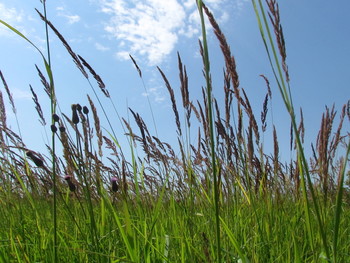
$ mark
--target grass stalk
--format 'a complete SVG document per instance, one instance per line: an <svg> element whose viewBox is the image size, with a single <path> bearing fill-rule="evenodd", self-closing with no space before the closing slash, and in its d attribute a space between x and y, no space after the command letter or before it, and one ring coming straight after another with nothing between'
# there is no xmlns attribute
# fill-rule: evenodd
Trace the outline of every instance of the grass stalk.
<svg viewBox="0 0 350 263"><path fill-rule="evenodd" d="M343 202L344 184L344 180L348 159L349 161L350 151L350 141L349 141L347 146L347 150L344 159L340 173L340 179L338 185L337 195L336 200L336 209L334 215L334 224L333 245L333 263L337 263L338 261L338 243L340 227L340 221L342 210Z"/></svg>
<svg viewBox="0 0 350 263"><path fill-rule="evenodd" d="M58 262L58 240L57 231L58 233L57 226L57 185L56 162L56 149L55 136L56 138L54 131L51 136L52 158L52 170L53 192L53 214L54 242L53 247L54 245L54 263ZM51 57L49 37L48 27L47 20L47 16L46 1L42 1L43 8L44 12L45 22L45 34L46 38L47 56L48 66L51 72ZM50 94L51 116L53 116L56 114L56 102L54 85L53 78L50 78ZM51 117L51 124L54 125L55 123L53 117Z"/></svg>
<svg viewBox="0 0 350 263"><path fill-rule="evenodd" d="M289 84L289 80L284 78L282 72L282 67L279 60L275 46L275 42L273 41L271 31L265 13L266 13L261 0L258 0L261 15L263 19L261 19L257 6L256 1L252 0L260 31L270 63L274 75L279 89L287 110L290 116L293 130L295 136L297 148L298 158L300 160L301 184L303 192L305 205L305 212L307 217L307 221L309 236L309 241L313 249L315 248L314 241L314 237L311 231L311 224L310 209L307 194L310 192L315 210L315 214L317 219L319 232L321 236L326 256L329 260L330 256L326 235L324 231L324 224L321 217L319 203L315 193L307 162L305 156L296 121ZM267 42L264 32L264 27L268 35L269 42ZM274 60L274 64L269 49L271 48ZM275 34L282 34L281 31ZM276 4L272 0L271 4ZM278 75L275 73L277 68ZM280 35L279 37L284 37Z"/></svg>
<svg viewBox="0 0 350 263"><path fill-rule="evenodd" d="M217 169L215 148L214 133L214 124L212 108L212 88L210 76L210 64L206 33L206 29L204 20L203 9L203 4L201 0L198 0L197 3L198 8L201 22L202 33L203 43L203 51L206 83L207 100L209 121L210 143L211 156L212 174L214 194L215 221L216 233L216 242L217 248L216 262L221 262L221 240L220 233L219 196L219 192L217 176Z"/></svg>

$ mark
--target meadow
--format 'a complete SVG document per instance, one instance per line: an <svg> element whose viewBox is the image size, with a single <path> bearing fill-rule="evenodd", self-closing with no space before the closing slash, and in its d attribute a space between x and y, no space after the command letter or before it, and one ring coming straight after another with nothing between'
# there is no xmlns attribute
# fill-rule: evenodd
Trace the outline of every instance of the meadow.
<svg viewBox="0 0 350 263"><path fill-rule="evenodd" d="M50 50L46 55L27 37L4 21L0 22L20 38L32 45L42 60L42 65L37 66L38 75L51 103L51 109L42 108L32 88L33 100L39 117L44 125L44 113L50 110L51 120L50 126L51 140L46 153L29 149L18 133L8 128L4 98L8 97L13 111L16 117L16 106L4 75L0 74L4 89L0 90L0 262L350 262L350 190L349 170L350 134L344 127L350 120L350 103L345 104L338 112L334 107L325 109L310 157L306 155L304 149L304 119L293 107L285 45L278 5L275 0L252 0L263 43L274 75L274 80L261 75L267 90L260 113L254 113L248 97L240 85L234 57L224 35L211 12L202 1L198 0L197 4L202 26L202 37L198 45L203 61L203 76L202 101L191 101L187 69L178 53L178 64L172 69L178 73L181 86L181 101L176 101L173 88L161 68L157 68L170 95L177 136L175 146L163 141L151 132L140 114L130 109L131 120L118 115L116 111L107 113L100 98L106 97L114 107L115 99L111 97L102 79L85 59L75 53L65 39L46 16L45 1L42 1L44 12L37 11L44 24L62 43L92 90L88 96L89 105L82 105L72 102L72 109L61 109L55 95L54 75L50 63ZM272 91L281 96L290 117L290 146L296 153L289 162L280 160L278 135L274 126L266 125ZM225 61L223 79L224 101L217 101L212 92L209 54L210 48L207 43L205 16L211 25L218 40ZM273 153L265 153L263 137L268 128L273 136ZM113 115L118 116L125 133L125 137L118 137L110 120ZM142 72L134 58L129 56L141 79ZM120 140L128 141L129 149L122 149ZM101 129L101 119L106 119L108 130ZM197 143L193 144L191 137L197 138Z"/></svg>

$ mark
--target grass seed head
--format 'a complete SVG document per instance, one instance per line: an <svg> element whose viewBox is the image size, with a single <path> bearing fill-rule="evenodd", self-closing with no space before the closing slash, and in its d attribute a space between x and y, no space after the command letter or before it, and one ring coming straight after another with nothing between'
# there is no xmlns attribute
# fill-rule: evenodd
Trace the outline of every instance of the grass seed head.
<svg viewBox="0 0 350 263"><path fill-rule="evenodd" d="M60 119L58 115L57 114L53 114L52 117L54 121L55 122L59 122Z"/></svg>
<svg viewBox="0 0 350 263"><path fill-rule="evenodd" d="M76 107L77 111L81 112L82 110L82 106L80 104L76 104Z"/></svg>
<svg viewBox="0 0 350 263"><path fill-rule="evenodd" d="M71 192L74 192L76 189L76 187L72 180L72 176L70 175L66 175L64 178L66 181Z"/></svg>
<svg viewBox="0 0 350 263"><path fill-rule="evenodd" d="M87 106L84 106L83 109L83 113L87 115L89 112L89 110Z"/></svg>
<svg viewBox="0 0 350 263"><path fill-rule="evenodd" d="M51 126L51 130L54 134L55 133L57 132L57 128L53 123Z"/></svg>
<svg viewBox="0 0 350 263"><path fill-rule="evenodd" d="M117 192L118 190L118 178L114 176L110 179L111 184L111 188L113 192Z"/></svg>
<svg viewBox="0 0 350 263"><path fill-rule="evenodd" d="M77 104L72 104L71 109L72 107L72 121L74 124L78 124L79 122L79 117L77 112L78 108Z"/></svg>
<svg viewBox="0 0 350 263"><path fill-rule="evenodd" d="M44 163L43 164L43 160L42 160L33 154L33 152L29 151L26 152L27 157L28 157L34 162L37 167L43 167Z"/></svg>

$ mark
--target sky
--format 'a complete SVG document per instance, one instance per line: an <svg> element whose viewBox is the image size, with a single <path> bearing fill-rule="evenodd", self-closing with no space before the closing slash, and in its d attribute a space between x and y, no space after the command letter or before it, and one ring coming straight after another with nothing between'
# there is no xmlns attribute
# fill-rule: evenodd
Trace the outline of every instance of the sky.
<svg viewBox="0 0 350 263"><path fill-rule="evenodd" d="M177 60L178 51L188 71L190 99L194 102L201 98L201 87L206 84L201 72L203 68L198 46L201 30L195 0L47 0L47 16L71 46L74 52L82 56L102 78L120 116L132 121L128 107L141 114L151 132L155 133L148 100L152 108L158 136L161 140L177 145L176 128L168 92L156 66L163 70L174 90L179 108L181 107ZM306 149L310 149L310 143L315 143L322 115L326 106L330 107L334 104L338 112L350 98L349 86L350 80L350 20L348 16L350 5L348 0L329 1L309 0L278 1L285 40L292 93L295 109L302 108L305 123ZM281 158L289 159L289 118L281 99L271 71L260 35L251 0L207 0L206 4L213 13L227 39L236 60L241 87L246 90L255 114L259 118L266 92L265 82L259 75L263 74L270 79L272 92L272 110L269 114L267 130L272 130L272 122L276 127L280 144ZM36 151L44 151L50 126L42 127L38 120L29 86L30 84L37 94L48 124L50 120L49 102L36 71L35 64L44 71L43 63L38 52L24 40L0 24L0 68L14 97L21 133L27 146ZM62 112L70 116L70 104L77 103L87 105L87 94L94 97L91 89L56 36L49 31L51 58L57 96ZM46 54L45 26L34 9L43 10L40 0L0 0L0 18L20 31ZM218 42L209 25L207 25L209 52L214 95L223 106L223 59ZM93 84L105 107L122 144L126 141L119 121L109 102L99 90L97 84ZM7 105L8 122L15 132L19 131L4 89L0 86ZM272 134L267 132L264 138L266 151L272 151ZM144 76L141 80L128 54L135 58ZM190 142L196 143L195 131ZM349 121L344 128L349 132ZM101 120L104 127L109 129L105 122Z"/></svg>

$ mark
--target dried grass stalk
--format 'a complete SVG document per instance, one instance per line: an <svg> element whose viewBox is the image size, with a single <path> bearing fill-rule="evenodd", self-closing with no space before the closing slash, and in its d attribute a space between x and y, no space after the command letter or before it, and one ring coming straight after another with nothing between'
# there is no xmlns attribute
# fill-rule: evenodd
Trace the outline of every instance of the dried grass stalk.
<svg viewBox="0 0 350 263"><path fill-rule="evenodd" d="M177 129L178 135L181 136L182 134L180 121L178 112L175 97L174 92L168 80L162 70L158 67L157 68L161 75L165 83L167 88L170 95L170 98L172 103L172 107L175 117Z"/></svg>
<svg viewBox="0 0 350 263"><path fill-rule="evenodd" d="M84 69L78 57L73 51L69 44L68 43L60 33L53 25L53 24L44 17L41 13L41 12L36 9L35 9L37 13L38 13L40 17L53 31L60 40L66 49L73 59L74 62L85 78L88 78L88 75Z"/></svg>
<svg viewBox="0 0 350 263"><path fill-rule="evenodd" d="M186 68L186 66L183 66L179 52L178 54L177 52L178 58L179 78L181 83L180 88L182 96L182 98L183 106L186 111L186 118L188 126L190 126L190 119L192 107L191 107L189 98L188 79Z"/></svg>
<svg viewBox="0 0 350 263"><path fill-rule="evenodd" d="M129 56L131 59L133 63L137 70L140 77L141 79L142 77L142 72L135 60L131 55L130 53Z"/></svg>
<svg viewBox="0 0 350 263"><path fill-rule="evenodd" d="M276 176L278 169L279 152L279 145L277 136L277 132L275 126L273 126L273 135L274 151L274 155L273 159L274 165L274 172Z"/></svg>
<svg viewBox="0 0 350 263"><path fill-rule="evenodd" d="M78 54L79 59L83 62L82 63L89 71L93 76L97 82L101 90L107 98L110 98L110 95L107 89L106 88L104 83L100 76L96 73L92 67L87 63L85 59L84 59L79 55Z"/></svg>
<svg viewBox="0 0 350 263"><path fill-rule="evenodd" d="M266 95L263 103L263 109L261 113L262 130L264 133L266 130L267 125L266 120L268 109L268 107L267 106L269 97L267 93Z"/></svg>
<svg viewBox="0 0 350 263"><path fill-rule="evenodd" d="M258 126L254 115L248 98L246 93L244 89L242 89L244 97L244 101L243 105L247 114L249 118L249 125L252 126L256 140L256 144L258 144L260 140L260 136Z"/></svg>
<svg viewBox="0 0 350 263"><path fill-rule="evenodd" d="M49 98L51 98L52 95L51 92L50 84L47 81L45 77L38 67L39 66L35 65L36 69L37 69L40 80L44 87L44 91L45 91Z"/></svg>
<svg viewBox="0 0 350 263"><path fill-rule="evenodd" d="M35 108L39 116L39 121L44 127L46 124L46 123L41 106L40 105L38 98L31 85L29 85L30 87L31 92L33 97L32 98L35 104Z"/></svg>
<svg viewBox="0 0 350 263"><path fill-rule="evenodd" d="M282 67L286 77L287 82L289 82L289 76L288 67L286 63L286 58L287 56L285 43L282 26L280 21L279 8L278 3L274 0L266 0L266 2L268 6L270 11L269 16L271 22L273 26L275 35L279 50L281 58L282 58Z"/></svg>
<svg viewBox="0 0 350 263"><path fill-rule="evenodd" d="M2 127L2 129L6 130L7 128L7 119L5 104L3 98L3 94L0 90L0 119Z"/></svg>
<svg viewBox="0 0 350 263"><path fill-rule="evenodd" d="M148 160L151 154L148 143L147 142L146 135L145 130L146 132L146 128L144 123L142 119L139 114L134 112L133 110L129 108L129 109L133 115L136 122L140 130L142 138L142 141L144 152L147 154Z"/></svg>
<svg viewBox="0 0 350 263"><path fill-rule="evenodd" d="M6 81L0 69L0 77L3 83L4 87L9 99L12 109L13 113L16 114L16 109L13 98Z"/></svg>
<svg viewBox="0 0 350 263"><path fill-rule="evenodd" d="M69 143L69 139L65 129L60 129L60 135L61 141L63 148L63 156L66 162L66 169L65 173L68 174L73 174L74 168L74 163L72 159L74 155L73 151L70 146Z"/></svg>
<svg viewBox="0 0 350 263"><path fill-rule="evenodd" d="M230 79L229 74L226 69L226 71L224 73L224 87L225 105L225 125L227 129L229 126L230 121L231 117L231 108L233 97L233 93L230 86Z"/></svg>
<svg viewBox="0 0 350 263"><path fill-rule="evenodd" d="M214 32L220 43L220 45L222 52L224 56L226 67L231 77L232 82L236 97L239 98L239 81L238 74L236 70L236 63L234 58L231 54L231 51L226 39L225 35L222 32L213 15L209 10L203 3L203 8L214 30Z"/></svg>
<svg viewBox="0 0 350 263"><path fill-rule="evenodd" d="M100 125L100 121L97 112L96 108L93 102L89 96L88 97L87 95L88 99L93 115L94 123L95 125L96 133L98 140L98 148L99 156L101 157L103 156L102 147L103 143L102 136L102 131Z"/></svg>

